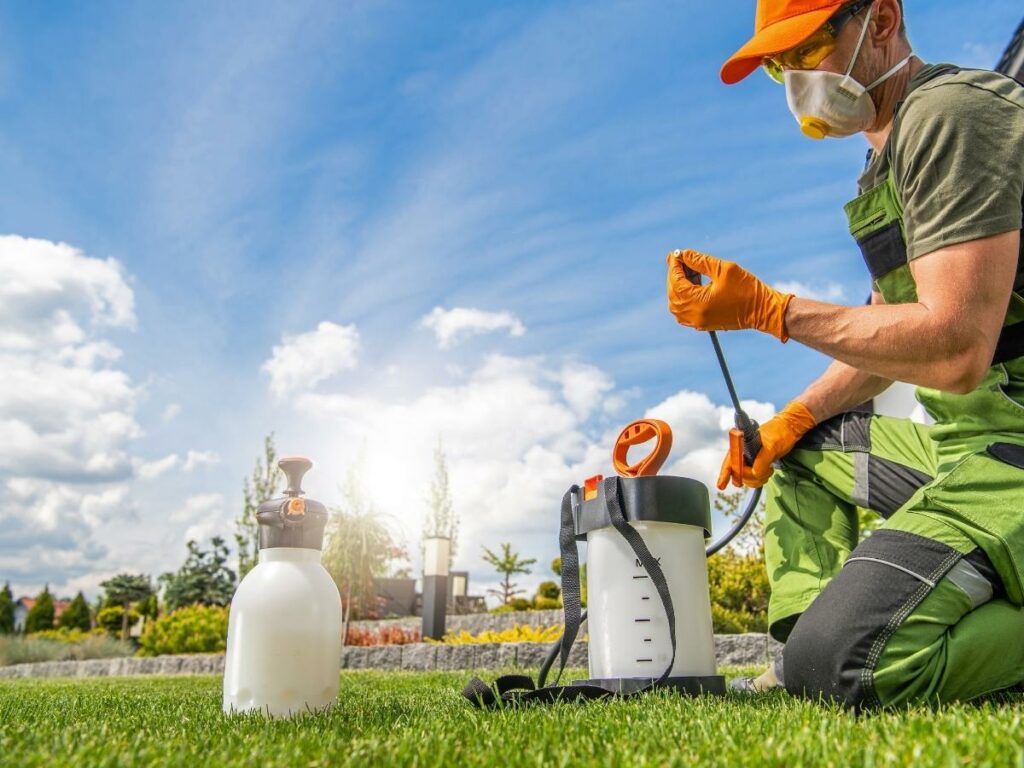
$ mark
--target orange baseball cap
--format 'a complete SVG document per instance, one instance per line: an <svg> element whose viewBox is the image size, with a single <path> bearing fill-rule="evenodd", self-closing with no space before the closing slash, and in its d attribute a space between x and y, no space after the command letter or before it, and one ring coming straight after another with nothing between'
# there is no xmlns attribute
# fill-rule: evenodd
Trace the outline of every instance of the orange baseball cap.
<svg viewBox="0 0 1024 768"><path fill-rule="evenodd" d="M841 7L849 0L757 0L754 36L726 61L720 72L721 80L727 84L737 83L756 69L761 63L764 57L785 51L797 45L809 37L831 17Z"/></svg>

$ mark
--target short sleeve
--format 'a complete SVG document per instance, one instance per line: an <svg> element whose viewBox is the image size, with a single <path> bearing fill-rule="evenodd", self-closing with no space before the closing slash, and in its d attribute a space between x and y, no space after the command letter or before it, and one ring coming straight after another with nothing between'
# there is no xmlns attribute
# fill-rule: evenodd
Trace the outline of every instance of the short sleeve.
<svg viewBox="0 0 1024 768"><path fill-rule="evenodd" d="M1024 92L1014 84L1008 94L953 79L924 88L909 99L900 115L892 159L893 177L903 205L908 258L914 259L947 246L1021 229L1024 194Z"/></svg>

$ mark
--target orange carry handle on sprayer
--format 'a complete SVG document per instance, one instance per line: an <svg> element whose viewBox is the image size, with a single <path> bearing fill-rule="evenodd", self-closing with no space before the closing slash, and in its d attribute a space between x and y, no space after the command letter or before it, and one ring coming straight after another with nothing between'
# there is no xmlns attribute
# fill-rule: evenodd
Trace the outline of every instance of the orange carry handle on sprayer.
<svg viewBox="0 0 1024 768"><path fill-rule="evenodd" d="M618 474L625 477L652 476L658 473L672 449L672 430L666 422L656 419L641 419L633 422L625 427L617 438L613 451L613 465ZM648 455L634 464L628 462L627 455L630 448L650 441L653 437L656 441L654 447Z"/></svg>

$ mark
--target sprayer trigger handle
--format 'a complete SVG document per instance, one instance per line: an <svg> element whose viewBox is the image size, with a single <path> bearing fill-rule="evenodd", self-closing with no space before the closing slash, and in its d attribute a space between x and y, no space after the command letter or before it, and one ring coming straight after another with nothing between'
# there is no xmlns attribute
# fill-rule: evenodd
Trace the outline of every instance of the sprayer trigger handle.
<svg viewBox="0 0 1024 768"><path fill-rule="evenodd" d="M762 444L758 422L751 419L748 423L749 425L748 429L743 431L743 453L745 462L748 466L752 466L755 458L761 452Z"/></svg>

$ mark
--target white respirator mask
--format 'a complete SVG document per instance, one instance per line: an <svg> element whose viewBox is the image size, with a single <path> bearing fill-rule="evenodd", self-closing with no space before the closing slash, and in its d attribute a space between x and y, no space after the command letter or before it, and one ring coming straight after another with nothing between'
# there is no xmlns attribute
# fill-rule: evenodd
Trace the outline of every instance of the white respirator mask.
<svg viewBox="0 0 1024 768"><path fill-rule="evenodd" d="M856 48L845 74L816 70L785 70L784 77L788 105L798 122L803 133L811 139L822 139L826 137L846 137L870 128L876 119L876 110L869 92L893 76L908 63L912 55L908 56L866 87L850 76L861 49L869 26L871 11L869 6Z"/></svg>

